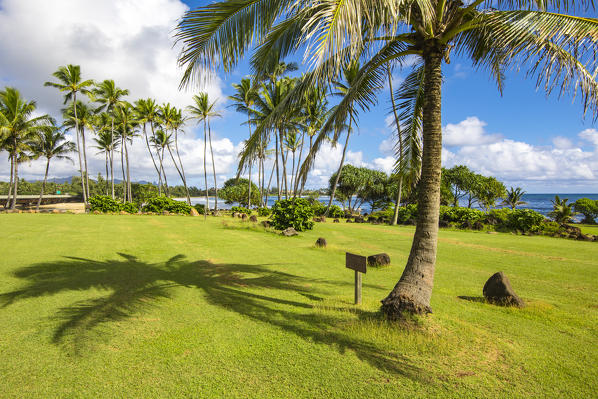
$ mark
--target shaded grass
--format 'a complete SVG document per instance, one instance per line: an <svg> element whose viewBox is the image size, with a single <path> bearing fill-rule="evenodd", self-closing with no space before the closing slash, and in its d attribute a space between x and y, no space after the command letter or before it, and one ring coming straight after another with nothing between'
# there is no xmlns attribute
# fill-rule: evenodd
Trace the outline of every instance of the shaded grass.
<svg viewBox="0 0 598 399"><path fill-rule="evenodd" d="M0 215L2 254L0 258L0 372L4 397L169 397L434 397L592 397L598 373L597 335L598 331L598 244L550 238L453 231L441 231L433 301L433 316L397 326L379 319L379 301L393 288L407 259L413 228L325 223L298 237L284 238L248 223L220 218L208 218L88 215ZM343 267L345 250L365 255L386 251L392 258L392 267L369 270L364 277L363 306L352 306L353 273ZM529 307L520 310L495 307L478 300L485 280L496 271L504 271ZM312 246L319 235L328 239L327 250Z"/></svg>

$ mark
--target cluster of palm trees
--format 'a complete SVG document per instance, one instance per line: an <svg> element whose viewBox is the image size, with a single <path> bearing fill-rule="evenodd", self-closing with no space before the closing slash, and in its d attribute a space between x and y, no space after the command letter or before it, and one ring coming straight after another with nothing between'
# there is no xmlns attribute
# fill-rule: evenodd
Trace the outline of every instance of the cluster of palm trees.
<svg viewBox="0 0 598 399"><path fill-rule="evenodd" d="M129 149L135 136L142 135L157 174L159 194L169 194L164 158L168 153L185 187L187 202L191 204L184 168L179 149L179 134L184 132L183 127L190 118L204 123L204 132L209 139L215 187L216 183L215 165L211 142L210 119L219 115L214 111L215 103L210 101L206 92L193 97L194 105L187 108L189 116L185 116L182 110L167 103L160 106L153 98L141 99L131 103L124 100L130 91L118 87L112 79L99 82L82 79L80 65L60 66L53 74L55 81L44 84L58 89L64 94L63 124L59 127L49 115L32 117L37 105L23 99L18 91L9 87L0 93L0 149L8 151L11 164L11 183L12 207L15 208L18 185L18 164L42 156L48 158L43 188L46 180L51 158L65 158L67 153L77 151L83 200L87 204L89 197L89 179L87 154L89 134L93 134L93 148L104 154L106 179L110 184L105 193L115 199L115 154L120 152L120 162L122 173L123 201L133 202L130 170ZM64 134L69 131L75 131L76 145L66 141ZM207 175L204 150L204 174L207 189ZM207 149L207 140L204 145Z"/></svg>
<svg viewBox="0 0 598 399"><path fill-rule="evenodd" d="M343 131L350 135L359 112L365 111L374 103L391 69L416 64L397 92L398 102L393 110L397 135L397 169L411 162L421 162L418 186L418 218L413 243L407 264L400 279L390 294L383 300L382 311L391 319L401 318L403 313L429 313L433 285L437 247L441 176L442 132L441 104L442 98L443 64L450 63L451 53L469 58L475 67L488 70L502 91L506 69L525 70L546 91L568 92L581 97L584 109L598 115L598 19L566 14L596 10L592 1L538 1L382 0L317 0L272 1L268 0L242 0L238 1L218 1L187 12L179 22L177 38L183 47L178 61L185 69L182 85L192 83L206 70L220 69L230 72L250 50L254 50L251 61L255 76L264 76L272 64L301 51L312 68L289 88L283 97L269 105L273 108L256 127L247 143L240 167L244 169L257 158L267 133L274 130L276 140L292 122L297 106L314 87L328 87L335 84L343 74L350 83L342 92L342 97L324 122L299 170L300 179L305 179L321 143L329 137L336 142ZM403 146L417 134L422 136L419 161L407 153L417 154L417 146ZM351 79L346 72L359 62Z"/></svg>

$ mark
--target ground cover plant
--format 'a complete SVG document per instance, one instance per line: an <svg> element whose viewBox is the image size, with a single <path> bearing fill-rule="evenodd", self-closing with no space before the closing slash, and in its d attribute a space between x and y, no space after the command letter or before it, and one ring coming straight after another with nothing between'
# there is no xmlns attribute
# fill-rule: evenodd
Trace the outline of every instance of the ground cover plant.
<svg viewBox="0 0 598 399"><path fill-rule="evenodd" d="M213 218L90 215L2 214L0 273L0 338L2 397L241 397L245 398L382 397L426 398L431 397L593 397L598 376L597 244L546 237L449 230L440 230L437 271L432 305L435 313L411 323L386 323L379 315L379 305L406 263L414 231L412 226L320 223L297 237L287 238L237 220ZM363 279L363 305L353 306L353 273L344 267L345 250L366 255L387 251L392 261L391 267L369 270ZM496 271L504 271L528 306L522 309L503 308L481 302L483 282ZM317 237L327 238L327 249L313 248Z"/></svg>

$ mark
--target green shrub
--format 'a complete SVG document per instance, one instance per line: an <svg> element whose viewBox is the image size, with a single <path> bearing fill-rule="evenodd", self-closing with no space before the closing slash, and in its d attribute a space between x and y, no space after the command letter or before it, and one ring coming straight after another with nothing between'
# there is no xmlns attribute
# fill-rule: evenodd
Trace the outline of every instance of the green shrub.
<svg viewBox="0 0 598 399"><path fill-rule="evenodd" d="M416 204L410 204L406 206L399 207L398 212L397 223L402 224L406 224L409 220L416 219L418 213ZM394 216L394 209L393 211L393 218Z"/></svg>
<svg viewBox="0 0 598 399"><path fill-rule="evenodd" d="M172 200L171 198L165 197L156 197L148 200L146 204L142 208L144 212L149 212L160 213L164 211L167 211L171 213L189 214L191 211L191 206L184 202Z"/></svg>
<svg viewBox="0 0 598 399"><path fill-rule="evenodd" d="M290 199L277 201L273 206L271 218L273 227L279 230L283 230L289 227L293 227L296 231L305 231L313 228L314 224L313 220L314 214L313 209L307 200L302 198L294 198Z"/></svg>
<svg viewBox="0 0 598 399"><path fill-rule="evenodd" d="M593 200L586 198L582 198L577 200L574 204L574 208L576 212L584 215L584 220L583 218L582 223L589 224L596 224L595 220L598 216L598 200Z"/></svg>
<svg viewBox="0 0 598 399"><path fill-rule="evenodd" d="M482 220L483 223L498 226L506 226L509 216L513 211L509 208L503 208L499 209L493 209L484 216Z"/></svg>
<svg viewBox="0 0 598 399"><path fill-rule="evenodd" d="M89 199L90 209L92 212L97 211L104 213L111 212L119 212L121 209L121 202L108 196L104 195L95 195Z"/></svg>
<svg viewBox="0 0 598 399"><path fill-rule="evenodd" d="M560 234L563 229L559 223L551 221L547 221L543 223L542 222L540 229L543 235L550 235L552 236Z"/></svg>
<svg viewBox="0 0 598 399"><path fill-rule="evenodd" d="M266 207L261 207L260 209L259 207L257 211L258 215L258 216L265 217L270 215L271 213L271 209Z"/></svg>
<svg viewBox="0 0 598 399"><path fill-rule="evenodd" d="M509 214L505 225L503 226L512 231L516 231L517 230L525 232L537 232L541 230L542 225L545 221L545 217L539 213L533 210L529 209L516 209Z"/></svg>
<svg viewBox="0 0 598 399"><path fill-rule="evenodd" d="M232 212L243 213L249 215L251 214L251 210L245 207L239 206L233 206L231 209Z"/></svg>
<svg viewBox="0 0 598 399"><path fill-rule="evenodd" d="M203 204L198 204L200 203L196 204L195 203L194 207L198 212L200 214L204 214L205 210L205 205Z"/></svg>
<svg viewBox="0 0 598 399"><path fill-rule="evenodd" d="M323 216L326 212L328 206L319 201L310 201L315 216ZM345 216L345 212L337 205L332 205L328 214L328 217L335 218L341 218Z"/></svg>
<svg viewBox="0 0 598 399"><path fill-rule="evenodd" d="M120 210L132 214L137 213L139 210L138 204L130 202L127 202L125 203L120 204Z"/></svg>
<svg viewBox="0 0 598 399"><path fill-rule="evenodd" d="M466 223L474 223L479 221L485 216L484 212L480 211L480 210L463 207L457 207L441 206L440 213L440 220L447 222L457 223L461 224Z"/></svg>

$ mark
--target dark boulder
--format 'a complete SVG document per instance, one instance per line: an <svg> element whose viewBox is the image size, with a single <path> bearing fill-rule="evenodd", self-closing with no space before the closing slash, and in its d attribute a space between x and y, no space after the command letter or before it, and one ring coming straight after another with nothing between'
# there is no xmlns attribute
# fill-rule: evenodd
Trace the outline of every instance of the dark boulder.
<svg viewBox="0 0 598 399"><path fill-rule="evenodd" d="M313 220L315 222L321 222L321 218L319 217L314 217Z"/></svg>
<svg viewBox="0 0 598 399"><path fill-rule="evenodd" d="M442 228L447 228L451 225L448 224L450 223L445 220L441 220L443 219L439 220L439 227Z"/></svg>
<svg viewBox="0 0 598 399"><path fill-rule="evenodd" d="M352 223L354 222L350 219L346 219L346 223Z"/></svg>
<svg viewBox="0 0 598 399"><path fill-rule="evenodd" d="M369 256L368 256L367 260L368 266L385 266L390 264L390 257L388 254L384 253L379 253L381 254L377 254Z"/></svg>
<svg viewBox="0 0 598 399"><path fill-rule="evenodd" d="M249 222L257 223L258 221L257 216L253 215L251 216L250 216L249 220L251 221Z"/></svg>
<svg viewBox="0 0 598 399"><path fill-rule="evenodd" d="M233 212L232 215L233 218L235 218L239 215L238 214L237 212Z"/></svg>
<svg viewBox="0 0 598 399"><path fill-rule="evenodd" d="M337 218L336 218L332 221L335 223L340 223L340 220Z"/></svg>
<svg viewBox="0 0 598 399"><path fill-rule="evenodd" d="M246 221L248 219L248 215L244 213L242 213L241 216L240 216L243 221Z"/></svg>
<svg viewBox="0 0 598 399"><path fill-rule="evenodd" d="M261 225L265 228L269 228L270 226L270 222L267 220L265 220L261 222Z"/></svg>
<svg viewBox="0 0 598 399"><path fill-rule="evenodd" d="M483 230L484 226L480 221L477 221L473 223L472 228L475 230Z"/></svg>
<svg viewBox="0 0 598 399"><path fill-rule="evenodd" d="M363 217L361 216L356 216L354 220L355 223L365 223L365 221Z"/></svg>
<svg viewBox="0 0 598 399"><path fill-rule="evenodd" d="M521 307L525 306L524 301L517 296L511 286L508 277L502 272L497 272L488 279L483 288L483 294L487 301L491 303L503 306L512 306Z"/></svg>
<svg viewBox="0 0 598 399"><path fill-rule="evenodd" d="M322 237L321 237L319 238L318 238L315 244L316 247L321 248L325 248L327 245L326 239Z"/></svg>
<svg viewBox="0 0 598 399"><path fill-rule="evenodd" d="M282 235L287 237L294 236L298 235L298 232L292 227L288 227L288 228L282 231L281 233Z"/></svg>

